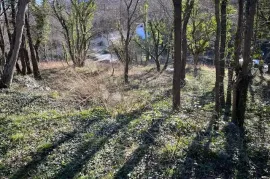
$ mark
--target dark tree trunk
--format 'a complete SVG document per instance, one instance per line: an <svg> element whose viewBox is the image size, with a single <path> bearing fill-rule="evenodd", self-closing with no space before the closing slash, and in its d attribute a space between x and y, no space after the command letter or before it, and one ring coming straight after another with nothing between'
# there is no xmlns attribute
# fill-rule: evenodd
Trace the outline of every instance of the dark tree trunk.
<svg viewBox="0 0 270 179"><path fill-rule="evenodd" d="M236 124L241 128L243 128L245 116L248 87L252 79L251 76L250 68L250 64L252 64L251 53L251 44L253 35L254 23L254 19L256 12L256 5L258 1L256 0L247 0L246 7L246 21L244 35L244 42L243 57L244 61L242 69L239 73L237 77L235 86L234 87L234 95L233 112L232 121Z"/></svg>
<svg viewBox="0 0 270 179"><path fill-rule="evenodd" d="M37 59L36 59L34 47L30 31L30 27L28 19L28 18L27 14L25 17L26 33L27 31L28 42L30 49L31 59L33 68L34 78L40 80L41 78L41 76L39 70Z"/></svg>
<svg viewBox="0 0 270 179"><path fill-rule="evenodd" d="M197 77L198 73L198 64L199 56L200 55L196 54L194 56L194 77Z"/></svg>
<svg viewBox="0 0 270 179"><path fill-rule="evenodd" d="M0 25L0 47L3 57L5 57L5 42L3 34L1 27Z"/></svg>
<svg viewBox="0 0 270 179"><path fill-rule="evenodd" d="M21 61L22 67L22 73L23 75L30 74L32 73L31 66L29 58L28 51L26 49L25 36L23 33L21 47L19 53L19 57Z"/></svg>
<svg viewBox="0 0 270 179"><path fill-rule="evenodd" d="M222 108L225 108L225 103L224 86L225 66L225 58L226 60L225 53L226 48L227 32L227 1L229 0L222 0L221 5L221 31L220 48L220 104Z"/></svg>
<svg viewBox="0 0 270 179"><path fill-rule="evenodd" d="M128 76L129 68L129 62L127 61L125 61L124 74L124 80L125 84L128 84L129 82Z"/></svg>
<svg viewBox="0 0 270 179"><path fill-rule="evenodd" d="M161 69L161 73L167 69L169 62L169 60L171 52L170 45L169 46L169 47L167 51L167 55L165 64L164 65L162 71Z"/></svg>
<svg viewBox="0 0 270 179"><path fill-rule="evenodd" d="M186 74L185 70L186 66L187 54L188 47L187 40L187 27L190 17L194 4L195 0L187 0L186 3L186 8L184 14L183 20L182 35L182 53L181 70L181 78L182 84L185 80Z"/></svg>
<svg viewBox="0 0 270 179"><path fill-rule="evenodd" d="M16 70L18 74L23 74L18 62L16 62Z"/></svg>
<svg viewBox="0 0 270 179"><path fill-rule="evenodd" d="M39 45L35 44L34 49L35 49L35 53L37 61L38 62L40 62L39 51Z"/></svg>
<svg viewBox="0 0 270 179"><path fill-rule="evenodd" d="M19 0L18 5L18 9L16 21L15 33L13 33L14 39L15 39L14 48L13 48L9 51L12 51L9 56L9 58L7 64L5 65L3 73L0 84L0 88L5 88L10 87L11 84L13 79L14 71L16 62L18 57L19 49L21 44L21 40L23 32L24 22L26 7L29 2L29 0Z"/></svg>
<svg viewBox="0 0 270 179"><path fill-rule="evenodd" d="M180 107L180 100L181 80L181 72L180 74L181 66L181 58L182 54L181 50L182 46L182 0L173 0L174 10L174 64L173 83L173 88L172 93L173 91L173 108L174 110L178 110Z"/></svg>
<svg viewBox="0 0 270 179"><path fill-rule="evenodd" d="M155 61L157 69L157 72L160 72L161 69L159 60L159 56L157 55L156 54Z"/></svg>
<svg viewBox="0 0 270 179"><path fill-rule="evenodd" d="M19 59L21 60L22 70L22 75L26 75L27 73L27 69L24 55L23 48L21 48L19 52Z"/></svg>
<svg viewBox="0 0 270 179"><path fill-rule="evenodd" d="M227 98L226 103L227 107L227 111L230 111L232 100L232 89L233 87L232 82L233 72L235 68L236 74L240 73L239 72L239 60L241 52L242 45L242 41L243 23L243 16L244 0L238 0L238 21L237 30L235 38L234 49L234 60L233 65L231 62L228 75L228 81Z"/></svg>
<svg viewBox="0 0 270 179"><path fill-rule="evenodd" d="M5 46L5 44L4 37L2 32L1 25L0 27L0 46L2 54L2 57L0 63L1 69L0 70L0 74L2 74L2 71L4 66L6 62Z"/></svg>
<svg viewBox="0 0 270 179"><path fill-rule="evenodd" d="M220 44L220 36L221 32L220 15L220 0L215 0L215 16L217 25L216 26L216 31L215 48L215 58L216 74L215 91L215 106L216 118L219 118L220 112L220 82L221 84L220 77L220 48L219 50Z"/></svg>

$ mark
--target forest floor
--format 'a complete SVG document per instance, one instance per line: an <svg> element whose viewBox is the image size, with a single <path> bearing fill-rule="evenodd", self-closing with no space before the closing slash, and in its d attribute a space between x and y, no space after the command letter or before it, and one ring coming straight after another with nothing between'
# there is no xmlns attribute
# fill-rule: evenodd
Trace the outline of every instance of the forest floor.
<svg viewBox="0 0 270 179"><path fill-rule="evenodd" d="M171 95L172 73L166 72L161 74L157 73L154 67L134 66L130 72L130 84L126 85L122 84L122 70L117 64L113 73L111 65L92 63L81 69L74 69L58 63L44 63L41 70L43 81L36 81L29 77L15 76L14 83L11 89L0 91L0 179L49 178L61 179L76 178L168 178L270 178L270 75L263 78L256 77L249 89L249 96L244 135L230 122L230 118L223 116L217 121L218 129L214 129L215 122L212 118L214 106L213 92L215 75L214 69L206 67L201 68L200 74L196 79L192 75L192 70L188 69L187 82L182 91L182 107L180 112L171 112Z"/></svg>

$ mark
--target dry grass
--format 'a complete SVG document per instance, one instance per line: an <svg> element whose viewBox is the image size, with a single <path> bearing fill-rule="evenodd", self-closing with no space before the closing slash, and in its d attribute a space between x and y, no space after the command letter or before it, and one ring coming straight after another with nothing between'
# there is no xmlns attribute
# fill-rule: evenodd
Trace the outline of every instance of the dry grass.
<svg viewBox="0 0 270 179"><path fill-rule="evenodd" d="M41 62L40 61L39 66L41 70L47 69L51 69L60 68L68 67L68 64L64 61L52 61L50 62Z"/></svg>
<svg viewBox="0 0 270 179"><path fill-rule="evenodd" d="M147 103L147 94L142 95L141 89L130 90L140 83L140 81L136 80L138 77L145 76L151 67L146 67L138 66L130 69L129 73L131 84L127 85L123 84L123 66L120 64L110 64L95 62L88 62L84 68L75 68L64 65L60 62L49 62L42 65L42 75L47 86L49 86L53 91L57 91L62 99L69 100L74 102L81 107L96 106L102 106L111 111L120 111L127 112L131 110ZM156 72L152 70L151 77L155 76ZM165 80L157 80L162 83Z"/></svg>

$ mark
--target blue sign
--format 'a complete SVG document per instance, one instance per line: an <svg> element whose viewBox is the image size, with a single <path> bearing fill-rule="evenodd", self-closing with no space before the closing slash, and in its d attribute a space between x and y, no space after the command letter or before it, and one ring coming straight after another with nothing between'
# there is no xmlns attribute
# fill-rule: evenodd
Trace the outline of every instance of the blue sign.
<svg viewBox="0 0 270 179"><path fill-rule="evenodd" d="M144 24L139 24L136 28L136 33L141 39L145 40L146 38L145 29L144 28Z"/></svg>

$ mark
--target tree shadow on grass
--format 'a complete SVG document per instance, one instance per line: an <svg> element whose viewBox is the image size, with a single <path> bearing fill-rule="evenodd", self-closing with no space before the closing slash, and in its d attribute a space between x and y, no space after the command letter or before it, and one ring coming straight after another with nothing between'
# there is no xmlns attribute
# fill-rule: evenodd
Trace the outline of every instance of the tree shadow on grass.
<svg viewBox="0 0 270 179"><path fill-rule="evenodd" d="M144 112L151 109L152 108L147 107L143 107L139 109L127 114L122 115L124 114L119 115L116 117L117 121L115 124L102 127L94 138L81 144L73 157L72 161L67 164L63 169L54 176L55 179L68 179L73 178L81 171L83 167L88 161L92 159L97 152L100 151L109 140L111 138L116 134L120 132L120 130L127 126L130 122L141 116ZM163 96L157 98L150 102L153 103L157 102L163 99Z"/></svg>
<svg viewBox="0 0 270 179"><path fill-rule="evenodd" d="M7 107L9 110L5 112L0 109L0 114L4 114L4 117L0 118L0 140L3 141L8 141L10 136L14 132L9 127L13 125L10 125L12 121L9 119L7 119L8 116L12 114L16 114L20 112L25 107L35 102L36 100L41 98L41 96L34 96L34 97L29 99L20 101L17 103L10 103ZM4 156L8 151L9 150L9 146L3 142L0 146L0 156ZM22 95L19 93L15 93L20 95ZM9 100L10 100L12 101L13 100L9 98Z"/></svg>
<svg viewBox="0 0 270 179"><path fill-rule="evenodd" d="M213 134L212 127L213 123L210 122L210 124L205 132L199 132L188 149L187 148L187 152L186 157L183 163L179 163L172 178L179 178L183 179L196 178L225 178L223 179L232 178L256 178L269 177L269 151L264 147L252 149L253 148L248 147L248 140L243 129L240 129L232 123L228 123L222 130L225 135L225 142L224 149L222 146L221 150L214 151L209 148L211 142L217 134L211 135Z"/></svg>
<svg viewBox="0 0 270 179"><path fill-rule="evenodd" d="M181 162L178 163L174 172L172 178L178 178L185 179L194 178L194 171L197 170L200 162L205 163L212 160L215 156L209 151L209 146L211 142L213 133L213 127L215 122L213 118L209 123L209 124L206 130L198 132L196 136L191 144L186 151L187 151L186 157L183 163ZM203 145L201 144L204 140L208 141ZM207 159L204 157L207 156Z"/></svg>
<svg viewBox="0 0 270 179"><path fill-rule="evenodd" d="M166 119L162 118L158 118L160 119L153 119L149 129L141 134L142 140L142 144L134 151L132 155L118 171L115 175L114 178L117 179L128 178L128 174L134 170L134 169L139 163L145 155L149 152L149 148L153 145L155 144L155 139L159 133L160 127L164 121Z"/></svg>
<svg viewBox="0 0 270 179"><path fill-rule="evenodd" d="M71 132L67 133L64 133L62 137L56 141L50 146L46 148L36 152L31 155L31 157L33 160L21 168L14 174L12 176L10 179L16 179L20 178L20 179L29 177L28 174L32 171L36 170L39 164L41 164L47 157L52 151L64 143L69 141L73 139L74 137L80 133L83 133L88 128L95 123L103 119L100 117L94 117L94 118L87 120L86 124L81 124L84 126L79 129L76 129ZM55 120L60 119L64 116L56 118L57 119Z"/></svg>

